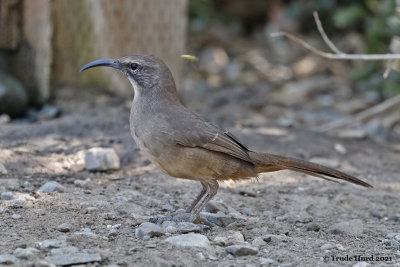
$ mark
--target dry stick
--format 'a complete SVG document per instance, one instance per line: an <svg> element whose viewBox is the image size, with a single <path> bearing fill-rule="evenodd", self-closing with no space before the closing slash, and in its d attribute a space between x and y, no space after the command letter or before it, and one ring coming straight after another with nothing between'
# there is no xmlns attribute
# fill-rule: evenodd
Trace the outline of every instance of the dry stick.
<svg viewBox="0 0 400 267"><path fill-rule="evenodd" d="M384 112L389 109L396 105L400 104L400 95L397 95L382 102L370 108L365 110L358 113L353 117L351 118L347 118L331 122L321 126L316 129L317 131L324 132L340 127L344 126L354 121L358 122L367 119L380 113Z"/></svg>
<svg viewBox="0 0 400 267"><path fill-rule="evenodd" d="M388 64L392 61L400 58L400 54L367 54L369 55L361 54L347 54L340 51L332 42L325 33L317 12L313 12L314 17L318 30L324 41L331 49L334 53L324 52L315 48L306 42L291 34L286 32L281 32L271 33L271 37L277 37L284 36L299 44L305 48L318 55L325 58L337 60L385 60L389 61ZM323 132L344 126L354 121L361 121L374 115L381 113L398 104L400 104L400 95L387 99L387 100L368 109L356 114L354 118L348 118L336 121L321 126L316 130ZM387 69L384 74L384 78L389 74ZM400 5L400 0L397 0L398 8Z"/></svg>

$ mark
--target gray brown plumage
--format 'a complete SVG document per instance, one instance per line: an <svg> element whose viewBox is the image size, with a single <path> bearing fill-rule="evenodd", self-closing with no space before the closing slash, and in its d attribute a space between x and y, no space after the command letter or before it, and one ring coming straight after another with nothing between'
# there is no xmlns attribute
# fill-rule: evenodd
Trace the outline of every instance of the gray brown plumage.
<svg viewBox="0 0 400 267"><path fill-rule="evenodd" d="M177 94L174 81L171 72L162 60L150 55L136 55L115 60L113 59L98 60L84 66L81 71L92 67L107 66L118 69L125 74L133 86L135 93L130 116L130 126L132 137L140 148L156 164L170 176L200 181L203 188L200 194L187 209L189 221L195 219L206 204L218 191L218 180L235 179L248 179L264 172L272 172L286 169L311 175L333 181L340 179L366 187L372 186L357 178L332 168L298 159L265 153L260 153L251 151L229 132L204 120L181 104Z"/></svg>

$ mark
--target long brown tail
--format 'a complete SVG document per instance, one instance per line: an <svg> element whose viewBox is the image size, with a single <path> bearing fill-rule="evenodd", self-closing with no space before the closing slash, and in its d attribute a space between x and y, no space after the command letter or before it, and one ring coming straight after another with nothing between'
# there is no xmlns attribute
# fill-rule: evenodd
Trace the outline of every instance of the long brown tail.
<svg viewBox="0 0 400 267"><path fill-rule="evenodd" d="M251 158L256 164L257 172L261 173L264 172L268 172L282 170L286 169L303 173L321 178L335 182L337 181L330 178L334 178L344 180L366 187L372 187L371 185L355 177L335 169L318 164L310 162L303 160L266 153L249 152Z"/></svg>

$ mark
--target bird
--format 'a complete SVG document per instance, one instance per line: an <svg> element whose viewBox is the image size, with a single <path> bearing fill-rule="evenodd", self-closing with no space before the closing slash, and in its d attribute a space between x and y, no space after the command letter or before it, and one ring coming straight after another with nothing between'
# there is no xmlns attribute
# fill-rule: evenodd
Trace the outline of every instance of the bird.
<svg viewBox="0 0 400 267"><path fill-rule="evenodd" d="M168 66L159 58L153 55L134 55L115 59L100 59L89 63L82 67L80 71L102 66L114 68L125 75L133 87L134 91L129 123L131 135L138 146L154 164L159 166L164 172L173 177L199 181L202 187L200 192L183 214L177 214L171 217L163 217L169 220L194 222L208 202L216 195L219 187L219 181L249 179L257 176L262 173L286 170L298 172L336 182L343 180L365 187L372 187L371 185L353 176L333 168L310 162L305 160L262 152L252 151L230 132L205 120L182 104L177 91L174 79ZM161 223L164 218L155 218L155 222Z"/></svg>

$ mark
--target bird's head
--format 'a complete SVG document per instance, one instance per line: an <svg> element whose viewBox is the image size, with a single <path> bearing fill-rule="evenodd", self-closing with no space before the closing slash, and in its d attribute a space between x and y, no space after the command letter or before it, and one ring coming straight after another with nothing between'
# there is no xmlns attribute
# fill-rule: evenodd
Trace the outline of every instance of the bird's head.
<svg viewBox="0 0 400 267"><path fill-rule="evenodd" d="M170 89L173 86L172 90L175 91L175 86L171 72L162 60L152 55L132 55L134 56L129 56L118 59L102 59L91 62L82 67L80 71L83 71L90 68L103 66L115 68L125 74L135 89L135 94L147 93L153 89L160 88Z"/></svg>

